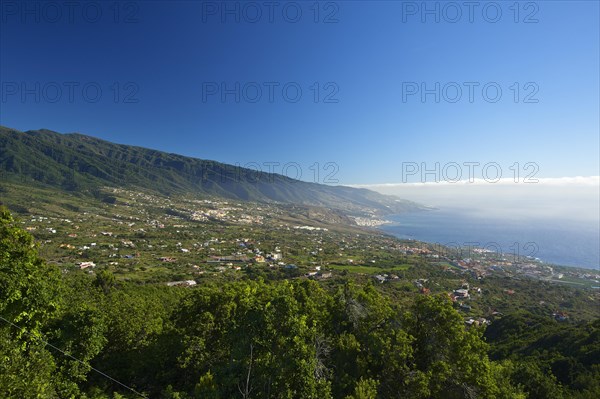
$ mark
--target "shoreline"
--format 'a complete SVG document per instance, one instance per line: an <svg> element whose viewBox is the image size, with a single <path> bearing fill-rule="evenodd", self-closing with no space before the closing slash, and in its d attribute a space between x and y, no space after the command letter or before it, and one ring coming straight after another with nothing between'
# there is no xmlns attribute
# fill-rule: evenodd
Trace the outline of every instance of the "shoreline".
<svg viewBox="0 0 600 399"><path fill-rule="evenodd" d="M549 260L544 256L537 253L537 243L530 241L522 243L515 239L505 238L502 240L463 240L459 239L445 240L426 239L416 238L414 234L400 233L392 230L396 227L410 229L410 223L404 223L397 220L393 220L396 217L405 217L409 214L396 214L398 215L390 215L392 220L386 219L387 223L383 223L375 226L376 230L401 240L408 240L420 242L436 246L445 247L478 248L486 250L495 249L501 249L492 252L514 256L515 253L509 244L505 246L510 250L503 251L502 246L497 242L509 241L514 244L519 244L519 248L517 248L516 255L533 263L554 267L562 267L570 269L579 269L591 271L600 272L600 265L590 265L578 263L576 264L567 264ZM536 245L536 250L532 253L528 254L527 248L522 248L531 243ZM420 226L415 226L415 229L423 229L428 230L437 228L433 225L428 227L422 225ZM455 230L463 234L469 230L468 226L461 228L455 228ZM438 229L440 235L445 235L443 223ZM445 244L440 241L449 241ZM464 241L462 246L459 241ZM412 212L410 214L413 215L416 213ZM576 237L572 239L577 241ZM487 235L484 233L479 235Z"/></svg>

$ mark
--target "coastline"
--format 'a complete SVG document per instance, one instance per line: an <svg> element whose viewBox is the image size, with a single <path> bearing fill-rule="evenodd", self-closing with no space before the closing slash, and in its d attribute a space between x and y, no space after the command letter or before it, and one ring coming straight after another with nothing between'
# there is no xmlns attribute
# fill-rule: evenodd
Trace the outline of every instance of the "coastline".
<svg viewBox="0 0 600 399"><path fill-rule="evenodd" d="M503 220L492 218L481 218L452 209L438 210L440 212L415 212L386 216L387 223L376 226L377 230L403 240L413 240L435 245L457 247L477 247L487 249L498 249L501 254L521 256L544 265L599 271L600 267L598 242L596 238L598 233L592 229L578 228L576 224L571 225L554 220L535 221L529 220Z"/></svg>

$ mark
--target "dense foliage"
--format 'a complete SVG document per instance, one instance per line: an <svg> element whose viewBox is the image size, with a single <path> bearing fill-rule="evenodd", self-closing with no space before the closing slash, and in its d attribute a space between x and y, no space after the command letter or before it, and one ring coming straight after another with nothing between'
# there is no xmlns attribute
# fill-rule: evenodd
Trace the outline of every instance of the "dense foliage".
<svg viewBox="0 0 600 399"><path fill-rule="evenodd" d="M39 259L31 236L17 227L9 212L0 211L0 398L120 398L124 397L197 398L520 398L600 397L600 344L599 321L573 325L522 313L504 316L486 328L468 327L446 295L414 295L402 301L370 283L360 284L351 280L325 288L317 282L304 279L265 281L260 277L223 283L208 283L192 289L154 285L137 285L116 280L110 272L99 272L95 276L61 275L57 269Z"/></svg>

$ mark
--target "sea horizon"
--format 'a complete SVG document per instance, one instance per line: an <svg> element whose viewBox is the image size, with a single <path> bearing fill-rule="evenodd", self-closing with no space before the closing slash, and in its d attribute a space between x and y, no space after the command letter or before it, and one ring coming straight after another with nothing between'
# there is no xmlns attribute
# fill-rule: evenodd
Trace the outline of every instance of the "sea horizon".
<svg viewBox="0 0 600 399"><path fill-rule="evenodd" d="M480 247L495 250L499 249L503 254L529 256L547 264L598 270L600 266L600 236L597 224L594 220L586 221L569 219L567 214L562 218L535 217L514 219L496 216L492 213L474 212L464 208L438 207L434 209L394 215L390 215L386 218L390 223L380 226L381 230L400 239L411 239L444 246Z"/></svg>

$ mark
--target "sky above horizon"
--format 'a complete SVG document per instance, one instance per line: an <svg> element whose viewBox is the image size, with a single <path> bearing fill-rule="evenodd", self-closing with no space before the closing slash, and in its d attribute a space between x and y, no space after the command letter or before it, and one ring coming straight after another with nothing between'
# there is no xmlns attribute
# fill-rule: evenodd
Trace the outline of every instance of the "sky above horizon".
<svg viewBox="0 0 600 399"><path fill-rule="evenodd" d="M281 173L289 166L290 177L327 184L374 184L474 179L528 179L600 175L599 104L600 2L592 1L484 2L424 2L399 1L197 2L193 1L45 2L0 1L0 124L23 131L44 128L64 133L78 132L119 143L135 145Z"/></svg>

